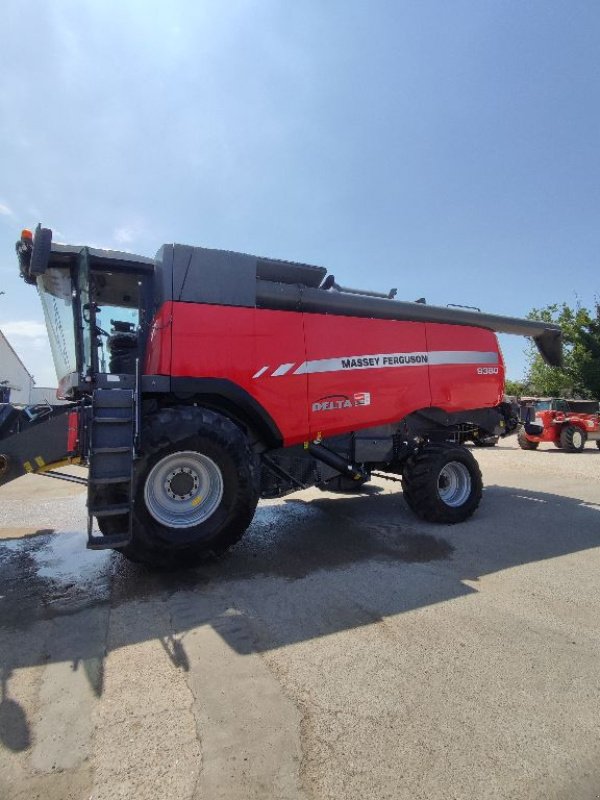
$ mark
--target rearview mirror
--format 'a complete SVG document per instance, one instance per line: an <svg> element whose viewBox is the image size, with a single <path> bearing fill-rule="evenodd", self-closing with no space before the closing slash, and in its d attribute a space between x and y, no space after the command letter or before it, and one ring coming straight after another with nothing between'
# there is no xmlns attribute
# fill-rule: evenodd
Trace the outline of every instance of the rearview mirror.
<svg viewBox="0 0 600 800"><path fill-rule="evenodd" d="M38 223L33 238L33 244L29 269L30 276L36 276L44 274L48 266L51 251L52 233L51 229L43 228Z"/></svg>

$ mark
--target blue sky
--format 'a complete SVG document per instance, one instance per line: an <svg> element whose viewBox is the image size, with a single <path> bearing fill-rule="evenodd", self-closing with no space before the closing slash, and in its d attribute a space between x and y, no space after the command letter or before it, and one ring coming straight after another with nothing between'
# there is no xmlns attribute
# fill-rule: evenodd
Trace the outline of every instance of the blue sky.
<svg viewBox="0 0 600 800"><path fill-rule="evenodd" d="M600 6L597 2L379 1L338 0L191 2L5 0L0 29L0 291L0 325L40 384L55 384L37 294L18 279L13 247L21 228L43 221L61 241L116 247L152 256L163 242L176 241L323 264L344 284L386 290L396 285L400 299L425 296L430 304L462 303L509 315L525 315L531 307L565 300L590 306L600 291L600 47ZM510 377L521 377L525 339L501 337Z"/></svg>

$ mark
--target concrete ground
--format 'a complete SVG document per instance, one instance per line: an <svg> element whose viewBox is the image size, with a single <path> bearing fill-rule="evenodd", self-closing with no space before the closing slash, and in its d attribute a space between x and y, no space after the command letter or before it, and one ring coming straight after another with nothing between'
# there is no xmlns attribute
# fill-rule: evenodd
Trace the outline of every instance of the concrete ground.
<svg viewBox="0 0 600 800"><path fill-rule="evenodd" d="M478 514L469 522L449 528L421 523L409 513L395 484L376 481L361 497L335 496L312 490L261 505L245 540L221 561L185 572L159 574L128 563L116 554L84 551L84 496L80 487L31 475L0 489L0 797L15 800L81 800L89 798L326 799L546 798L583 800L600 797L600 451L589 445L581 455L551 449L522 453L513 442L477 452L487 488Z"/></svg>

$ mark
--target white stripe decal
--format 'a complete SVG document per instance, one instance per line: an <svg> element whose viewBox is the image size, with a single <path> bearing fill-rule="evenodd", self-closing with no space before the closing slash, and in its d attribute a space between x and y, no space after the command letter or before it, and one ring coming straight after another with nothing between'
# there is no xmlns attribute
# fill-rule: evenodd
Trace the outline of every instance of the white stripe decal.
<svg viewBox="0 0 600 800"><path fill-rule="evenodd" d="M463 364L498 364L498 352L464 351L433 351L429 353L429 364L434 365Z"/></svg>
<svg viewBox="0 0 600 800"><path fill-rule="evenodd" d="M264 372L268 370L268 365L264 366L260 369L253 375L253 379L256 379L260 377Z"/></svg>
<svg viewBox="0 0 600 800"><path fill-rule="evenodd" d="M295 375L343 371L362 369L384 369L402 367L410 367L431 365L436 366L458 364L498 364L498 352L470 351L422 351L420 352L373 354L325 359L304 362L294 371Z"/></svg>
<svg viewBox="0 0 600 800"><path fill-rule="evenodd" d="M295 361L290 363L286 363L282 364L272 373L271 377L279 377L284 375L295 365Z"/></svg>
<svg viewBox="0 0 600 800"><path fill-rule="evenodd" d="M470 351L443 351L387 353L347 356L334 358L305 361L296 368L292 374L299 375L365 369L384 369L404 367L455 365L480 365L499 364L498 352ZM293 367L295 362L282 364L271 373L271 377L280 377L288 374ZM258 370L253 377L255 379L260 377L269 369L268 365Z"/></svg>

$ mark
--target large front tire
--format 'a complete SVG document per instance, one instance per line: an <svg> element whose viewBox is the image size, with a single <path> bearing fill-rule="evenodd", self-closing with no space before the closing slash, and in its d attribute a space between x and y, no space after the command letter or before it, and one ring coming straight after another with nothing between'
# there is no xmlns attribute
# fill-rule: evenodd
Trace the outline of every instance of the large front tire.
<svg viewBox="0 0 600 800"><path fill-rule="evenodd" d="M466 520L475 512L481 500L483 487L481 473L477 462L469 450L462 446L442 443L430 443L410 458L403 469L402 481L404 497L411 510L420 517L431 522L454 524Z"/></svg>
<svg viewBox="0 0 600 800"><path fill-rule="evenodd" d="M257 458L252 452L243 431L226 417L209 410L193 407L177 407L161 411L146 420L142 436L143 454L135 466L133 497L132 543L121 550L130 559L160 566L170 566L192 563L212 555L220 555L240 539L252 520L259 496Z"/></svg>
<svg viewBox="0 0 600 800"><path fill-rule="evenodd" d="M536 450L539 446L539 442L532 441L528 438L523 428L520 428L517 434L517 441L521 449L526 450Z"/></svg>
<svg viewBox="0 0 600 800"><path fill-rule="evenodd" d="M587 436L583 430L577 426L573 425L568 425L562 429L560 435L560 441L562 449L572 452L580 452L584 449Z"/></svg>

